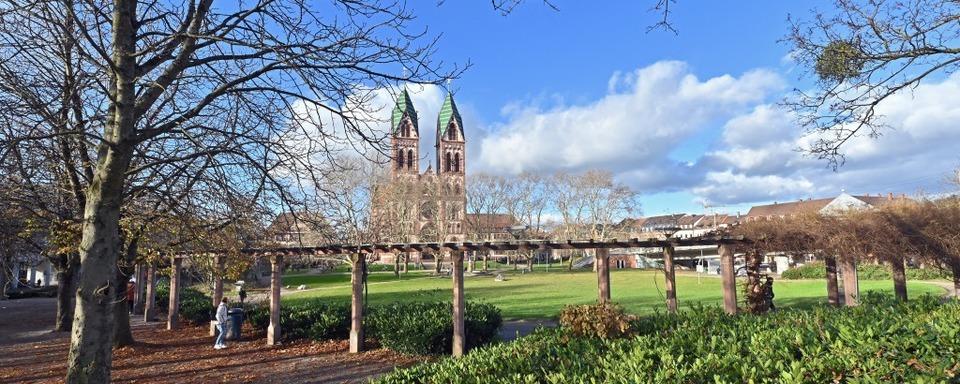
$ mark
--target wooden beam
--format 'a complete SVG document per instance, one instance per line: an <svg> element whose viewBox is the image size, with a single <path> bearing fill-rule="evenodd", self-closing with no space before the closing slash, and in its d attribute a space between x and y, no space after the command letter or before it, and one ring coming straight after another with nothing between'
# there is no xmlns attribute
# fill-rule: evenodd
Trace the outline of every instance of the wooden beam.
<svg viewBox="0 0 960 384"><path fill-rule="evenodd" d="M280 297L282 282L282 275L283 255L273 255L270 260L271 264L270 302L270 319L267 331L267 345L279 345L281 332L280 323L280 313L281 309L280 302Z"/></svg>
<svg viewBox="0 0 960 384"><path fill-rule="evenodd" d="M598 280L598 302L601 304L605 304L611 301L611 295L609 265L609 250L605 248L597 248L595 254L596 269Z"/></svg>
<svg viewBox="0 0 960 384"><path fill-rule="evenodd" d="M844 290L844 302L846 306L857 306L859 298L859 289L857 269L856 270L857 263L855 258L851 255L844 255L840 261L840 265Z"/></svg>
<svg viewBox="0 0 960 384"><path fill-rule="evenodd" d="M349 338L349 353L356 353L362 352L364 348L363 307L364 270L366 269L366 256L355 252L351 257L351 326Z"/></svg>
<svg viewBox="0 0 960 384"><path fill-rule="evenodd" d="M212 307L217 309L223 297L223 280L222 276L224 268L225 261L223 256L217 253L214 257L214 264L213 278L214 282L212 302ZM210 322L210 327L209 336L216 336L216 320L212 319Z"/></svg>
<svg viewBox="0 0 960 384"><path fill-rule="evenodd" d="M826 273L826 280L828 303L833 306L840 306L840 301L839 294L837 260L835 256L829 255L824 256L824 261Z"/></svg>
<svg viewBox="0 0 960 384"><path fill-rule="evenodd" d="M171 272L169 290L169 299L167 319L167 330L174 330L179 328L179 306L180 302L179 298L180 290L180 285L182 258L174 256L171 261Z"/></svg>
<svg viewBox="0 0 960 384"><path fill-rule="evenodd" d="M668 245L663 248L664 273L665 281L665 288L666 304L668 312L672 313L676 313L678 309L678 305L675 286L675 274L674 257L675 251L673 245Z"/></svg>
<svg viewBox="0 0 960 384"><path fill-rule="evenodd" d="M721 244L719 250L721 261L721 269L722 287L724 307L725 312L732 315L737 313L737 306L736 279L734 267L734 256L732 247L725 244Z"/></svg>
<svg viewBox="0 0 960 384"><path fill-rule="evenodd" d="M453 336L452 355L456 357L463 356L466 352L465 302L463 265L464 257L463 251L454 251L451 255L453 267L452 273L453 287L453 312L452 316L453 322Z"/></svg>
<svg viewBox="0 0 960 384"><path fill-rule="evenodd" d="M152 265L148 265L146 273L146 291L144 305L144 322L151 322L156 320L155 316L156 308L155 298L156 282L156 268Z"/></svg>

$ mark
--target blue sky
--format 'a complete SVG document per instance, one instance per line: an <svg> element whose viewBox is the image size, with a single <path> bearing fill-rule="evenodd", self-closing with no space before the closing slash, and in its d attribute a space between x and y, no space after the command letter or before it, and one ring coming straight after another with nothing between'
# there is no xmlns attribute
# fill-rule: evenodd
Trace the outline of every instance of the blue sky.
<svg viewBox="0 0 960 384"><path fill-rule="evenodd" d="M408 4L419 18L413 23L441 36L436 59L457 63L472 62L472 68L452 84L467 126L469 171L501 172L608 169L643 194L644 215L672 212L703 212L703 201L729 212L746 211L751 204L835 195L844 190L853 193L896 193L937 192L945 187L945 178L960 162L949 144L960 138L950 119L960 116L958 107L943 102L945 93L960 92L960 77L936 78L910 94L891 100L887 110L894 131L878 140L860 139L851 144L848 163L836 173L825 164L792 151L805 140L789 114L775 104L793 89L809 86L788 58L789 46L779 41L788 31L787 15L806 18L813 7L830 8L828 2L766 1L708 2L680 0L673 5L671 18L679 33L646 30L660 15L649 11L655 0L595 2L555 0L557 12L536 1L526 2L506 17L491 9L489 1L442 1L425 1ZM442 90L426 89L413 96L424 127L432 127Z"/></svg>

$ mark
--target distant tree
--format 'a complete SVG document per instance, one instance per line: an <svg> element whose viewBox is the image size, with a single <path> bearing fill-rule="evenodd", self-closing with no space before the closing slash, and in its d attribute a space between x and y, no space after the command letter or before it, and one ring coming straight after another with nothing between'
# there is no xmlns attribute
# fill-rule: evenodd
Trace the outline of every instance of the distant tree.
<svg viewBox="0 0 960 384"><path fill-rule="evenodd" d="M813 139L807 151L839 167L844 161L843 146L856 136L878 137L889 125L878 111L881 104L892 96L915 88L925 79L954 72L960 65L960 23L960 3L950 0L837 0L834 8L826 12L814 12L809 19L792 19L791 33L785 38L792 46L794 59L817 81L811 90L798 90L784 103L797 114L799 123Z"/></svg>

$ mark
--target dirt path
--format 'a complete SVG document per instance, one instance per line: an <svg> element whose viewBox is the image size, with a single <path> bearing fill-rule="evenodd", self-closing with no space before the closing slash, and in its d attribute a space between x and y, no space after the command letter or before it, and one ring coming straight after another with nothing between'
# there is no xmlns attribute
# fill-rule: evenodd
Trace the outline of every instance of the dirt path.
<svg viewBox="0 0 960 384"><path fill-rule="evenodd" d="M252 333L248 327L243 341L228 342L229 348L215 351L206 327L188 327L175 331L166 331L162 322L146 323L135 321L132 325L137 345L114 350L112 382L161 383L349 383L366 382L371 378L392 371L394 367L412 365L423 358L405 356L381 349L355 355L347 354L348 345L346 341L324 342L295 342L275 347L266 346L263 333ZM14 300L0 302L0 328L4 343L0 355L0 383L62 383L69 342L68 334L51 334L41 318L52 318L54 314L38 312L47 304ZM29 340L34 337L41 337L39 341Z"/></svg>

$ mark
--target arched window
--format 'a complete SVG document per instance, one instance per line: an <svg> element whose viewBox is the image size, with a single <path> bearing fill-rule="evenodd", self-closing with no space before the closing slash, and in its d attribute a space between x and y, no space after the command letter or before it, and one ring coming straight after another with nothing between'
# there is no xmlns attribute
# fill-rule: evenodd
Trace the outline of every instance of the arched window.
<svg viewBox="0 0 960 384"><path fill-rule="evenodd" d="M407 165L408 169L413 169L414 159L412 148L407 152Z"/></svg>
<svg viewBox="0 0 960 384"><path fill-rule="evenodd" d="M445 155L445 159L444 170L448 172L451 170L451 153L449 152L448 151Z"/></svg>
<svg viewBox="0 0 960 384"><path fill-rule="evenodd" d="M397 157L397 169L401 171L404 167L404 156L402 148L399 152L398 150L399 155Z"/></svg>
<svg viewBox="0 0 960 384"><path fill-rule="evenodd" d="M448 140L452 140L450 141L456 140L456 126L452 124L450 125L452 126L448 127Z"/></svg>
<svg viewBox="0 0 960 384"><path fill-rule="evenodd" d="M460 154L458 153L457 152L454 156L454 164L453 169L454 167L454 172L460 172Z"/></svg>

